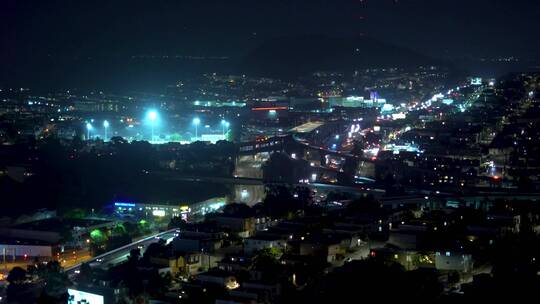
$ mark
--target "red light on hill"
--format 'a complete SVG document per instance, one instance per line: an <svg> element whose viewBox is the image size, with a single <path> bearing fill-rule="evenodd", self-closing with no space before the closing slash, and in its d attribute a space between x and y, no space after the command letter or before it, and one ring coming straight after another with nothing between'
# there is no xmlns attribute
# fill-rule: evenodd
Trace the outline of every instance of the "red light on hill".
<svg viewBox="0 0 540 304"><path fill-rule="evenodd" d="M288 107L261 107L259 108L252 108L252 111L268 111L275 110L273 111L280 110L288 110Z"/></svg>

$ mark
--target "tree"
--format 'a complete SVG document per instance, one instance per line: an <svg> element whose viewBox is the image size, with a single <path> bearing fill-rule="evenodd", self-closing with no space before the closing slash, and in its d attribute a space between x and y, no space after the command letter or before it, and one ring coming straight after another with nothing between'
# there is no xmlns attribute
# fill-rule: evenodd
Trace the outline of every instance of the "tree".
<svg viewBox="0 0 540 304"><path fill-rule="evenodd" d="M352 201L351 203L347 205L347 209L348 211L356 213L371 212L381 209L381 205L371 194L364 197L362 197Z"/></svg>
<svg viewBox="0 0 540 304"><path fill-rule="evenodd" d="M271 154L270 158L263 164L263 180L270 182L276 182L297 183L299 179L304 179L311 175L308 171L309 165L307 161L300 159L293 159L285 153L276 152Z"/></svg>
<svg viewBox="0 0 540 304"><path fill-rule="evenodd" d="M232 203L224 206L222 212L226 215L232 215L241 216L245 215L246 216L253 215L253 211L249 206L245 204L236 203Z"/></svg>
<svg viewBox="0 0 540 304"><path fill-rule="evenodd" d="M38 300L38 303L66 303L68 298L67 287L71 285L71 283L67 275L63 270L58 261L50 261L43 267L41 271L38 271L38 275L40 279L44 282L44 288L42 294Z"/></svg>
<svg viewBox="0 0 540 304"><path fill-rule="evenodd" d="M217 153L215 154L218 154L226 156L232 156L236 154L238 150L238 149L237 145L236 145L230 141L224 140L219 140L221 141L217 141L213 147L216 151Z"/></svg>
<svg viewBox="0 0 540 304"><path fill-rule="evenodd" d="M100 244L104 243L107 239L106 234L100 229L95 229L91 231L90 236L91 240L96 243Z"/></svg>
<svg viewBox="0 0 540 304"><path fill-rule="evenodd" d="M136 236L140 235L140 232L139 227L137 224L126 221L127 222L122 223L122 225L124 228L126 233L130 236Z"/></svg>
<svg viewBox="0 0 540 304"><path fill-rule="evenodd" d="M183 136L178 133L173 133L172 135L171 133L170 139L171 141L175 141L178 142L182 141Z"/></svg>
<svg viewBox="0 0 540 304"><path fill-rule="evenodd" d="M313 191L307 187L301 186L294 188L294 191L296 200L301 207L304 208L312 204L313 202Z"/></svg>
<svg viewBox="0 0 540 304"><path fill-rule="evenodd" d="M138 228L141 233L141 234L145 234L150 232L150 223L147 221L143 219L138 222Z"/></svg>
<svg viewBox="0 0 540 304"><path fill-rule="evenodd" d="M110 139L110 143L111 143L116 146L119 146L128 144L128 141L122 137L118 136L115 136Z"/></svg>
<svg viewBox="0 0 540 304"><path fill-rule="evenodd" d="M516 176L518 189L525 191L529 191L532 189L533 185L533 184L529 176L525 173L525 174L518 175Z"/></svg>
<svg viewBox="0 0 540 304"><path fill-rule="evenodd" d="M104 252L105 250L105 246L107 242L108 238L106 234L103 230L99 229L95 229L91 231L90 236L91 243L90 244L90 248L93 254L97 255Z"/></svg>
<svg viewBox="0 0 540 304"><path fill-rule="evenodd" d="M87 211L81 208L72 208L65 212L64 212L63 216L64 218L68 218L81 219L86 217L87 215Z"/></svg>
<svg viewBox="0 0 540 304"><path fill-rule="evenodd" d="M72 229L68 229L65 227L64 227L61 233L63 243L66 244L73 242L73 231Z"/></svg>
<svg viewBox="0 0 540 304"><path fill-rule="evenodd" d="M458 271L453 271L448 274L448 282L454 284L456 284L460 282L461 277Z"/></svg>
<svg viewBox="0 0 540 304"><path fill-rule="evenodd" d="M274 247L270 247L272 248L265 248L259 251L256 256L255 260L256 262L255 263L262 261L260 260L267 261L277 262L280 257L281 257L282 253L281 249Z"/></svg>
<svg viewBox="0 0 540 304"><path fill-rule="evenodd" d="M112 250L128 244L132 242L132 238L128 235L124 233L119 235L114 235L110 238L108 240L106 244L106 249L108 250Z"/></svg>
<svg viewBox="0 0 540 304"><path fill-rule="evenodd" d="M305 289L300 301L308 303L347 303L352 302L351 299L357 299L360 295L364 302L375 302L375 300L385 303L413 303L417 299L426 299L422 294L416 294L409 286L413 283L406 273L401 265L394 263L385 263L384 261L371 259L352 261L322 277L320 281L310 285ZM417 303L433 303L433 301Z"/></svg>
<svg viewBox="0 0 540 304"><path fill-rule="evenodd" d="M263 202L263 206L268 214L273 217L282 217L292 212L296 212L298 210L302 207L299 200L296 200L293 196L290 189L284 186L280 185L267 185L265 189L266 196Z"/></svg>
<svg viewBox="0 0 540 304"><path fill-rule="evenodd" d="M81 148L84 147L84 143L80 135L80 134L73 136L71 143L71 148L77 150L83 149Z"/></svg>
<svg viewBox="0 0 540 304"><path fill-rule="evenodd" d="M26 279L27 272L22 268L17 266L17 267L12 268L8 275L7 280L10 284L19 284L23 283Z"/></svg>
<svg viewBox="0 0 540 304"><path fill-rule="evenodd" d="M232 123L231 127L227 132L225 137L228 141L235 142L236 142L240 141L241 137L242 129L242 125L239 123Z"/></svg>
<svg viewBox="0 0 540 304"><path fill-rule="evenodd" d="M137 264L141 256L141 254L140 249L136 248L138 249L131 249L130 252L128 259L128 263L135 265Z"/></svg>
<svg viewBox="0 0 540 304"><path fill-rule="evenodd" d="M89 264L87 263L82 263L80 268L80 272L78 278L77 276L77 281L79 285L86 286L91 285L93 281L93 271Z"/></svg>
<svg viewBox="0 0 540 304"><path fill-rule="evenodd" d="M280 249L274 247L270 248L265 248L259 251L252 261L251 269L257 270L262 272L264 276L268 279L276 279L282 266L279 262L279 258L281 257L282 253Z"/></svg>
<svg viewBox="0 0 540 304"><path fill-rule="evenodd" d="M157 243L153 243L148 246L145 251L143 257L143 259L147 261L152 257L156 257L162 255L166 250L166 245L165 247L166 242L164 240L160 239Z"/></svg>
<svg viewBox="0 0 540 304"><path fill-rule="evenodd" d="M185 220L184 220L180 217L172 217L168 225L169 230L170 229L177 228L183 229L187 224Z"/></svg>
<svg viewBox="0 0 540 304"><path fill-rule="evenodd" d="M121 236L123 236L127 234L127 231L125 227L122 223L118 223L112 230L112 235Z"/></svg>
<svg viewBox="0 0 540 304"><path fill-rule="evenodd" d="M7 299L8 303L29 303L33 302L29 299L26 301L21 300L27 298L26 294L28 291L28 286L29 285L25 284L27 273L25 270L20 267L14 267L9 273L7 279L9 283L6 292Z"/></svg>
<svg viewBox="0 0 540 304"><path fill-rule="evenodd" d="M415 300L415 302L424 303L432 303L440 296L443 288L440 282L439 284L438 277L439 275L437 271L432 269L421 268L409 272L405 272L405 281L408 287L412 292L412 296Z"/></svg>

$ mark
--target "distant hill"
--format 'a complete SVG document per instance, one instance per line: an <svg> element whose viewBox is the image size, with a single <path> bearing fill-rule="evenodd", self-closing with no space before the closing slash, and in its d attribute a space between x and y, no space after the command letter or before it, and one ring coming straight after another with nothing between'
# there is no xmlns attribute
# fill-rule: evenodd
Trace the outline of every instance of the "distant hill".
<svg viewBox="0 0 540 304"><path fill-rule="evenodd" d="M289 77L299 76L318 71L352 71L356 69L382 67L413 67L423 65L441 65L442 62L408 49L387 44L367 37L347 38L339 38L320 35L303 35L305 36L283 37L267 41L248 54L241 62L241 69L250 74L264 76Z"/></svg>

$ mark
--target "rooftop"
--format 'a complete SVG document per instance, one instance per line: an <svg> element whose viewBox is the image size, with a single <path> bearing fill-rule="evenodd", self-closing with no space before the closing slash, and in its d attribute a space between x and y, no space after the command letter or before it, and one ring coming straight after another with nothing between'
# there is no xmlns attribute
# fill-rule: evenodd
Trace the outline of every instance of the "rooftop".
<svg viewBox="0 0 540 304"><path fill-rule="evenodd" d="M296 133L309 133L323 125L324 125L324 122L316 121L318 122L308 122L301 125L295 127L290 130L291 132Z"/></svg>
<svg viewBox="0 0 540 304"><path fill-rule="evenodd" d="M47 246L54 245L50 243L45 241L39 240L35 240L20 238L0 237L0 245L19 245L40 246Z"/></svg>
<svg viewBox="0 0 540 304"><path fill-rule="evenodd" d="M53 231L60 232L67 228L71 229L75 227L89 227L109 222L104 220L86 219L64 218L57 218L51 218L25 223L19 224L11 227L17 229L39 230L42 231Z"/></svg>

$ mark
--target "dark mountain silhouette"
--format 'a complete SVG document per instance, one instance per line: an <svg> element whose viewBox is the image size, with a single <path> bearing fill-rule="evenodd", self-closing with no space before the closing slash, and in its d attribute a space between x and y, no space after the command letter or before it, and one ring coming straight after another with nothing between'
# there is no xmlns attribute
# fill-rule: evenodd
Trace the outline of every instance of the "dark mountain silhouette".
<svg viewBox="0 0 540 304"><path fill-rule="evenodd" d="M411 50L391 45L366 37L342 38L319 35L306 35L291 37L282 37L267 41L248 54L241 62L241 69L252 75L283 77L295 77L318 71L350 71L363 68L414 67L424 65L442 65L443 62L415 52Z"/></svg>

